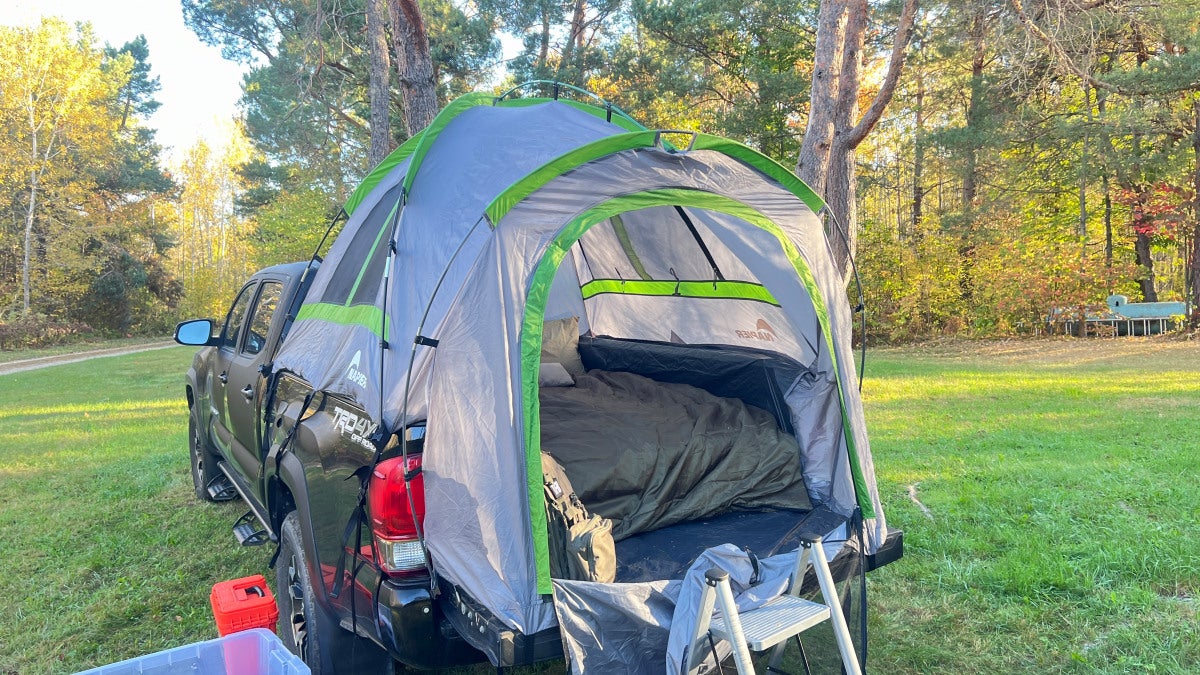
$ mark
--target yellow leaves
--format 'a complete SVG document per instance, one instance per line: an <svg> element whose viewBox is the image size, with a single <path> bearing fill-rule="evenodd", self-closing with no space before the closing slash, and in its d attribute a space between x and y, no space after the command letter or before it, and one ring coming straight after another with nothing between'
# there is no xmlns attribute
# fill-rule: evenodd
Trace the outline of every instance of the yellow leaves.
<svg viewBox="0 0 1200 675"><path fill-rule="evenodd" d="M0 27L0 87L4 92L0 116L19 157L26 162L26 170L48 169L65 161L68 154L90 154L109 143L117 121L107 107L129 72L128 67L104 69L102 52L95 47L88 27L73 29L60 19L48 18L35 27Z"/></svg>
<svg viewBox="0 0 1200 675"><path fill-rule="evenodd" d="M177 244L171 251L171 263L175 276L183 282L186 294L181 309L186 316L218 316L224 312L236 291L250 274L253 257L250 221L237 213L235 199L244 187L238 168L252 157L253 151L240 123L228 126L228 135L220 147L214 148L201 139L184 152L183 158L171 173L182 188L177 203L169 206L169 216Z"/></svg>

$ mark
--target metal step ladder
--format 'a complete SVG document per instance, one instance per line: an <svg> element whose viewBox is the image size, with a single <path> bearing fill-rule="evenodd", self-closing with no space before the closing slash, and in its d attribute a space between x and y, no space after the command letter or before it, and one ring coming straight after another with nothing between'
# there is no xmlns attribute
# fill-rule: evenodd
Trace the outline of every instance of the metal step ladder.
<svg viewBox="0 0 1200 675"><path fill-rule="evenodd" d="M781 663L786 640L826 620L831 620L844 671L848 675L861 675L861 671L833 578L819 536L801 533L800 553L789 592L775 598L758 608L738 613L727 572L716 567L706 572L706 584L700 602L700 614L685 662L684 673L691 675L703 662L715 639L727 640L732 645L735 664L740 675L755 675L750 651L760 652L773 648L767 671L776 670ZM799 597L805 571L811 562L820 587L823 604ZM720 609L720 615L713 617L714 605Z"/></svg>

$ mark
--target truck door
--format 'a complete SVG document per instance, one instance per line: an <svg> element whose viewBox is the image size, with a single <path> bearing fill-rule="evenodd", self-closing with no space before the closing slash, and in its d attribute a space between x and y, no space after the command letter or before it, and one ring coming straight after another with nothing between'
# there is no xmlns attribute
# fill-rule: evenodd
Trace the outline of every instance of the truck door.
<svg viewBox="0 0 1200 675"><path fill-rule="evenodd" d="M266 381L260 369L270 358L274 351L268 340L272 336L271 329L283 292L283 283L265 279L261 284L247 322L244 338L229 364L226 397L231 436L231 458L235 469L244 476L250 485L257 487L262 472L262 435L260 407Z"/></svg>
<svg viewBox="0 0 1200 675"><path fill-rule="evenodd" d="M231 446L232 432L227 407L227 392L230 386L229 379L229 370L244 334L243 327L258 285L255 280L243 287L230 309L221 332L221 339L215 354L213 367L209 370L207 387L210 394L211 416L211 438L224 457L232 459L230 452Z"/></svg>

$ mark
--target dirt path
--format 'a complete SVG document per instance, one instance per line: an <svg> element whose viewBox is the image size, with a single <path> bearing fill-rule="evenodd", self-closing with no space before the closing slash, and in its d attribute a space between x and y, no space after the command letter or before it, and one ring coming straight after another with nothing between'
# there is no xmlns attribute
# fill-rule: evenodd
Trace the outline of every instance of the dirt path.
<svg viewBox="0 0 1200 675"><path fill-rule="evenodd" d="M168 348L177 345L172 341L166 342L95 350L75 353L54 355L18 360L0 364L0 376L54 366L85 361L97 358L122 355Z"/></svg>

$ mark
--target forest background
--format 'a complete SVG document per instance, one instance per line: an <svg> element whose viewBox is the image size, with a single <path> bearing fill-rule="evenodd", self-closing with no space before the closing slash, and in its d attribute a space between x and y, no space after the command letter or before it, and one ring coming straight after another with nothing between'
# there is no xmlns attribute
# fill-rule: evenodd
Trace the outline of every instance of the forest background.
<svg viewBox="0 0 1200 675"><path fill-rule="evenodd" d="M651 128L693 129L732 137L796 169L831 205L830 237L842 256L851 249L864 286L868 340L877 344L948 334L992 336L1040 331L1051 308L1101 304L1110 292L1145 300L1200 300L1200 0L1078 0L927 2L903 0L182 0L185 22L201 39L247 67L238 119L222 148L198 142L168 163L149 123L159 85L144 38L120 46L99 43L89 28L49 17L32 26L0 29L0 349L29 346L87 335L163 334L183 317L220 316L237 289L256 267L310 257L360 177L456 95L475 90L505 91L524 80L556 80L595 92ZM501 51L501 34L517 47Z"/></svg>

